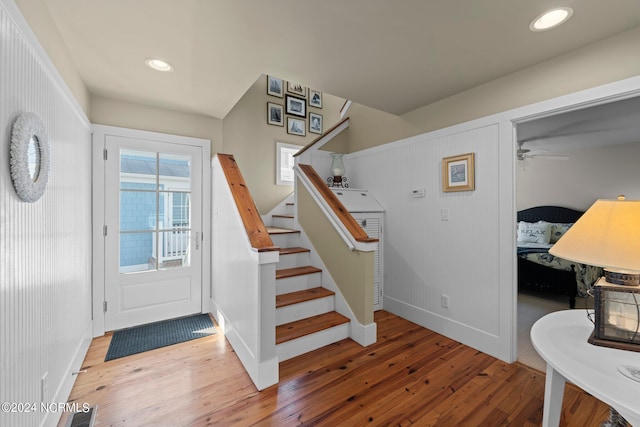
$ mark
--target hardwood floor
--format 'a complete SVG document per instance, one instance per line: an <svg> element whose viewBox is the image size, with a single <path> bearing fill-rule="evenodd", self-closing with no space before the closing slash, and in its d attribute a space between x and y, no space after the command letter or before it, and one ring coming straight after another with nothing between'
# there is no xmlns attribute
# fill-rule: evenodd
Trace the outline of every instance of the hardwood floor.
<svg viewBox="0 0 640 427"><path fill-rule="evenodd" d="M382 310L374 315L378 326L378 343L365 348L348 339L280 364L280 383L260 392L256 390L222 333L196 340L108 362L103 362L111 336L100 337L93 341L83 367L71 394L70 402L98 404L96 426L206 426L210 425L263 426L317 425L338 426L390 425L399 426L541 426L544 389L544 374L516 363L510 365ZM608 406L573 386L566 386L561 426L597 426L608 417ZM59 425L64 426L64 417Z"/></svg>

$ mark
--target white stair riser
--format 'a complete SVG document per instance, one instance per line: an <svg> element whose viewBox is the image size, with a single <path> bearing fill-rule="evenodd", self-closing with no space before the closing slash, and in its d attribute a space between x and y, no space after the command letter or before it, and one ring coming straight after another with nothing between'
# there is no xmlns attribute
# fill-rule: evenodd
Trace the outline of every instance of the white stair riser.
<svg viewBox="0 0 640 427"><path fill-rule="evenodd" d="M295 209L294 205L286 205L286 213L291 215L295 215Z"/></svg>
<svg viewBox="0 0 640 427"><path fill-rule="evenodd" d="M276 295L279 295L312 288L319 287L321 284L321 272L315 273L279 279L276 280Z"/></svg>
<svg viewBox="0 0 640 427"><path fill-rule="evenodd" d="M295 223L293 218L272 217L272 223L274 227L285 228L294 229L295 227Z"/></svg>
<svg viewBox="0 0 640 427"><path fill-rule="evenodd" d="M269 234L275 246L282 247L289 247L300 246L300 238L299 233L289 233L285 234Z"/></svg>
<svg viewBox="0 0 640 427"><path fill-rule="evenodd" d="M279 308L276 311L276 326L292 322L313 316L330 312L335 310L334 296L332 295L325 297L303 302Z"/></svg>
<svg viewBox="0 0 640 427"><path fill-rule="evenodd" d="M349 324L345 323L334 327L279 344L276 347L276 353L280 362L287 360L300 355L339 341L348 338L349 334Z"/></svg>
<svg viewBox="0 0 640 427"><path fill-rule="evenodd" d="M282 269L298 267L308 265L310 264L310 252L304 252L302 253L297 253L284 255L280 255L278 264L276 265L276 269Z"/></svg>

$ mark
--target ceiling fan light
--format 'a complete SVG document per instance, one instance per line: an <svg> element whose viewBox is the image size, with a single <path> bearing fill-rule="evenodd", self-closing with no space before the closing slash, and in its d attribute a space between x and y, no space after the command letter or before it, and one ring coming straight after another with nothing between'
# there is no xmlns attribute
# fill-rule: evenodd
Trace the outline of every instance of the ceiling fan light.
<svg viewBox="0 0 640 427"><path fill-rule="evenodd" d="M163 60L154 58L146 58L145 63L148 67L158 71L165 72L169 72L174 70L173 66L167 62Z"/></svg>
<svg viewBox="0 0 640 427"><path fill-rule="evenodd" d="M573 9L569 7L559 7L546 12L542 14L532 21L529 27L531 31L538 32L549 30L558 26L567 21L573 15Z"/></svg>

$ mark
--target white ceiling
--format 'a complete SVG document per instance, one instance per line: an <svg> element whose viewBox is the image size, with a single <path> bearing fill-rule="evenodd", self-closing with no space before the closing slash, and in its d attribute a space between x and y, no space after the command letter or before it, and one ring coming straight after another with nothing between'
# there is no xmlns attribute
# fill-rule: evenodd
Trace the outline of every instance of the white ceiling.
<svg viewBox="0 0 640 427"><path fill-rule="evenodd" d="M517 139L523 148L531 150L530 154L539 154L563 152L569 152L573 150L640 142L640 97L626 99L558 114L518 124L517 129Z"/></svg>
<svg viewBox="0 0 640 427"><path fill-rule="evenodd" d="M92 93L150 105L223 118L261 74L270 74L394 114L401 114L583 46L640 26L640 0L396 0L40 0L48 7L81 76ZM531 20L547 9L560 5L574 7L573 17L564 25L551 31L534 33L529 30ZM144 59L158 56L175 66L173 73L163 74L145 68Z"/></svg>

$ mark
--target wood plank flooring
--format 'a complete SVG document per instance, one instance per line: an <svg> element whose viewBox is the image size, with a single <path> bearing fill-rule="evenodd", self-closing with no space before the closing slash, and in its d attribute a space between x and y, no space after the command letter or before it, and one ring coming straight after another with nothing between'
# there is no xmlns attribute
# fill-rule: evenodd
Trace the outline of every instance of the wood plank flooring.
<svg viewBox="0 0 640 427"><path fill-rule="evenodd" d="M541 425L544 390L544 374L516 363L510 365L381 310L374 315L378 326L378 343L365 348L348 339L280 364L280 383L258 393L222 333L108 362L103 362L111 336L94 339L84 363L85 373L79 374L69 401L98 405L96 426L289 426L298 425L343 426L537 426ZM573 386L567 385L560 426L597 426L608 417L608 406ZM64 426L64 416L59 425Z"/></svg>

